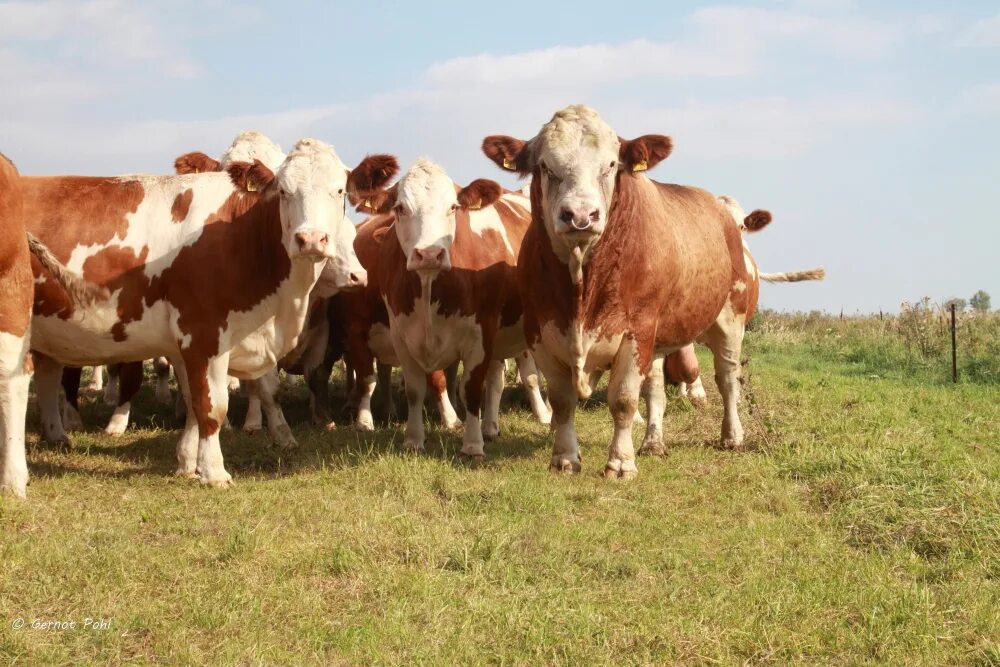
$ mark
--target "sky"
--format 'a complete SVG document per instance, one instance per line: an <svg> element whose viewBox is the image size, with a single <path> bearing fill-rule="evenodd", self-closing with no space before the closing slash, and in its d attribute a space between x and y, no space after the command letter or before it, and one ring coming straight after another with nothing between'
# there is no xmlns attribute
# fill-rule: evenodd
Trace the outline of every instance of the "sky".
<svg viewBox="0 0 1000 667"><path fill-rule="evenodd" d="M1000 6L995 2L852 2L848 0L797 0L727 4L684 2L542 2L270 2L78 0L0 3L0 148L27 174L169 173L176 155L196 149L218 156L241 130L259 129L288 150L300 137L316 137L331 143L349 167L372 151L397 154L404 168L421 155L435 159L459 184L485 176L512 188L518 183L483 157L478 148L488 133L531 138L555 111L571 103L589 104L624 138L656 132L672 136L675 152L649 175L657 181L695 185L737 198L745 208L771 210L775 221L747 240L763 272L826 266L828 277L823 283L762 286L761 306L774 309L858 312L896 311L902 301L970 296L979 289L1000 296L1000 74Z"/></svg>

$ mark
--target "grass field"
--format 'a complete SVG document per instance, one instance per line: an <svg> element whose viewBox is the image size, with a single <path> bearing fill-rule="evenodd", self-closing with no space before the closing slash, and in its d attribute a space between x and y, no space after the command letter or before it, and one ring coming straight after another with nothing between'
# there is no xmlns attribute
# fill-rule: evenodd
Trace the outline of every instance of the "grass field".
<svg viewBox="0 0 1000 667"><path fill-rule="evenodd" d="M1000 355L991 359L989 334L964 383L949 385L948 367L895 343L884 321L773 317L747 336L748 389L743 407L749 452L715 450L721 412L712 381L706 383L713 406L700 412L678 397L668 403L666 457L641 459L639 479L625 484L600 480L611 423L599 395L578 413L585 473L571 478L547 474L550 437L516 401L505 405L501 436L483 469L468 470L458 461L459 435L429 430L429 454L418 458L402 454L400 425L364 435L347 426L327 435L305 425L306 397L302 387L284 396L301 448L288 455L269 448L263 435L223 434L223 449L237 485L219 492L173 476L175 437L167 409L154 405L148 388L133 412L139 423L118 440L98 432L111 409L93 400L82 411L92 431L76 435L76 450L58 452L31 440L29 501L0 500L0 664L152 663L261 664L777 664L1000 665L1000 381ZM31 629L35 621L76 621L76 629ZM109 619L109 629L83 628L86 619ZM233 414L237 424L246 403L235 397ZM37 434L37 416L31 411L28 429Z"/></svg>

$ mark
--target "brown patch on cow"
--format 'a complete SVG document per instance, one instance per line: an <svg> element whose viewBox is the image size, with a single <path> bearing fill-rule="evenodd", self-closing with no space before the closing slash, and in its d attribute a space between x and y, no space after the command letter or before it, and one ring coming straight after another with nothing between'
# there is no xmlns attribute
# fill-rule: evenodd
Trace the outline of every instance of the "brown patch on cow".
<svg viewBox="0 0 1000 667"><path fill-rule="evenodd" d="M760 230L767 226L772 220L772 214L768 211L758 209L753 211L744 218L744 226L747 232L755 232Z"/></svg>
<svg viewBox="0 0 1000 667"><path fill-rule="evenodd" d="M202 152L190 152L176 158L174 163L175 173L180 175L196 173L213 172L221 171L221 163Z"/></svg>
<svg viewBox="0 0 1000 667"><path fill-rule="evenodd" d="M640 370L648 373L655 348L674 347L691 342L714 322L737 279L748 283L739 230L715 197L701 189L655 183L623 169L618 175L605 231L592 249L580 286L573 286L567 266L556 257L541 216L541 180L536 173L531 188L533 218L518 260L518 280L524 305L525 329L529 344L538 343L542 326L551 322L566 334L572 321L582 324L583 330L603 339L631 331L638 345Z"/></svg>
<svg viewBox="0 0 1000 667"><path fill-rule="evenodd" d="M23 214L23 202L19 175L13 164L0 153L0 283L3 287L0 293L0 331L19 337L24 336L27 331L32 310L33 286L31 267L32 258L29 253Z"/></svg>
<svg viewBox="0 0 1000 667"><path fill-rule="evenodd" d="M24 215L27 228L41 240L61 262L67 263L75 246L108 245L116 238L124 240L128 229L128 216L136 212L145 195L140 181L100 177L71 177L21 177L20 183L24 201ZM32 258L32 269L35 276L45 278L43 283L35 286L34 314L68 319L72 315L73 305L65 292L36 259ZM102 285L110 276L85 275L86 280Z"/></svg>
<svg viewBox="0 0 1000 667"><path fill-rule="evenodd" d="M653 168L672 153L672 138L662 135L644 135L631 140L619 138L620 143L619 156L622 168L628 172L649 170Z"/></svg>
<svg viewBox="0 0 1000 667"><path fill-rule="evenodd" d="M193 189L189 188L176 197L171 208L171 218L175 223L179 223L186 219L191 204L193 199Z"/></svg>
<svg viewBox="0 0 1000 667"><path fill-rule="evenodd" d="M395 156L385 154L367 155L349 174L347 181L347 192L350 203L355 206L362 205L365 198L381 195L384 187L399 171L398 161ZM374 212L378 207L367 209Z"/></svg>

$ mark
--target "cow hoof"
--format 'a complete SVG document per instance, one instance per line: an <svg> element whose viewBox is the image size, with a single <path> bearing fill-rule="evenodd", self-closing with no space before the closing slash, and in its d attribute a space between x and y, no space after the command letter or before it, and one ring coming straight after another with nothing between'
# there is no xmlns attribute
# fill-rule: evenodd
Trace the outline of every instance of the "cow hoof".
<svg viewBox="0 0 1000 667"><path fill-rule="evenodd" d="M183 468L179 468L174 472L175 476L186 479L199 479L199 474L195 471L190 471Z"/></svg>
<svg viewBox="0 0 1000 667"><path fill-rule="evenodd" d="M114 423L109 423L104 430L107 435L116 436L120 436L124 434L128 425L126 424L123 425Z"/></svg>
<svg viewBox="0 0 1000 667"><path fill-rule="evenodd" d="M638 470L628 469L617 470L610 465L608 465L603 472L603 477L608 480L619 480L628 481L636 478L638 474Z"/></svg>
<svg viewBox="0 0 1000 667"><path fill-rule="evenodd" d="M290 429L284 426L274 438L275 444L279 449L286 450L294 449L298 447L298 443L292 434Z"/></svg>
<svg viewBox="0 0 1000 667"><path fill-rule="evenodd" d="M707 396L689 396L689 400L693 407L697 409L702 409L708 407L708 401Z"/></svg>
<svg viewBox="0 0 1000 667"><path fill-rule="evenodd" d="M563 458L553 458L553 459L549 467L549 472L556 474L567 474L565 475L577 474L581 472L581 465L580 461L573 461Z"/></svg>
<svg viewBox="0 0 1000 667"><path fill-rule="evenodd" d="M460 459L465 465L471 469L476 469L482 466L485 462L486 458L484 454L472 454L460 453Z"/></svg>
<svg viewBox="0 0 1000 667"><path fill-rule="evenodd" d="M538 415L537 418L538 422L543 425L551 425L552 416L551 411L547 413Z"/></svg>
<svg viewBox="0 0 1000 667"><path fill-rule="evenodd" d="M68 435L64 434L59 436L42 436L43 442L57 449L73 449L75 446L71 438Z"/></svg>
<svg viewBox="0 0 1000 667"><path fill-rule="evenodd" d="M371 415L364 415L358 417L355 422L356 429L363 431L370 432L375 430L374 421Z"/></svg>
<svg viewBox="0 0 1000 667"><path fill-rule="evenodd" d="M405 440L403 444L403 450L407 453L416 455L419 454L423 454L425 451L423 444L412 440Z"/></svg>
<svg viewBox="0 0 1000 667"><path fill-rule="evenodd" d="M28 479L28 472L25 470L19 474L7 476L3 481L0 481L0 495L7 495L23 499L26 498L26 491Z"/></svg>
<svg viewBox="0 0 1000 667"><path fill-rule="evenodd" d="M448 431L461 431L465 424L461 421L456 419L455 421L443 421L441 424L441 428Z"/></svg>
<svg viewBox="0 0 1000 667"><path fill-rule="evenodd" d="M249 435L254 435L262 430L262 424L244 424L243 429L244 432Z"/></svg>
<svg viewBox="0 0 1000 667"><path fill-rule="evenodd" d="M210 478L200 477L201 485L213 488L227 488L233 485L232 477L227 472L226 475L215 478Z"/></svg>
<svg viewBox="0 0 1000 667"><path fill-rule="evenodd" d="M723 438L720 441L720 448L725 450L742 451L746 448L743 439Z"/></svg>
<svg viewBox="0 0 1000 667"><path fill-rule="evenodd" d="M648 456L664 456L666 453L666 449L661 440L650 440L643 443L638 452L639 455Z"/></svg>
<svg viewBox="0 0 1000 667"><path fill-rule="evenodd" d="M337 427L335 422L331 420L322 426L323 430L330 432L334 431Z"/></svg>
<svg viewBox="0 0 1000 667"><path fill-rule="evenodd" d="M488 441L492 441L496 439L499 435L499 427L496 425L485 425L482 430L484 440Z"/></svg>

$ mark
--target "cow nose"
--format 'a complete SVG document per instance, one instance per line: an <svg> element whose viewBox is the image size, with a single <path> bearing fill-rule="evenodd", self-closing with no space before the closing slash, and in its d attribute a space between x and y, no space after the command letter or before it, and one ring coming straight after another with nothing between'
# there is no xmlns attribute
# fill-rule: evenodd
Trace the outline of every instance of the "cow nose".
<svg viewBox="0 0 1000 667"><path fill-rule="evenodd" d="M300 252L304 254L311 254L324 255L329 239L329 235L325 233L316 231L307 231L305 232L297 232L294 237Z"/></svg>
<svg viewBox="0 0 1000 667"><path fill-rule="evenodd" d="M600 209L594 209L589 212L583 211L575 211L567 207L562 207L559 216L560 221L569 226L574 231L583 231L587 230L595 223L600 222Z"/></svg>
<svg viewBox="0 0 1000 667"><path fill-rule="evenodd" d="M365 287L367 284L367 272L363 270L361 271L351 272L348 276L348 287Z"/></svg>
<svg viewBox="0 0 1000 667"><path fill-rule="evenodd" d="M443 255L444 249L438 246L431 246L433 247L421 248L416 248L414 252L419 260L427 263L440 262Z"/></svg>

